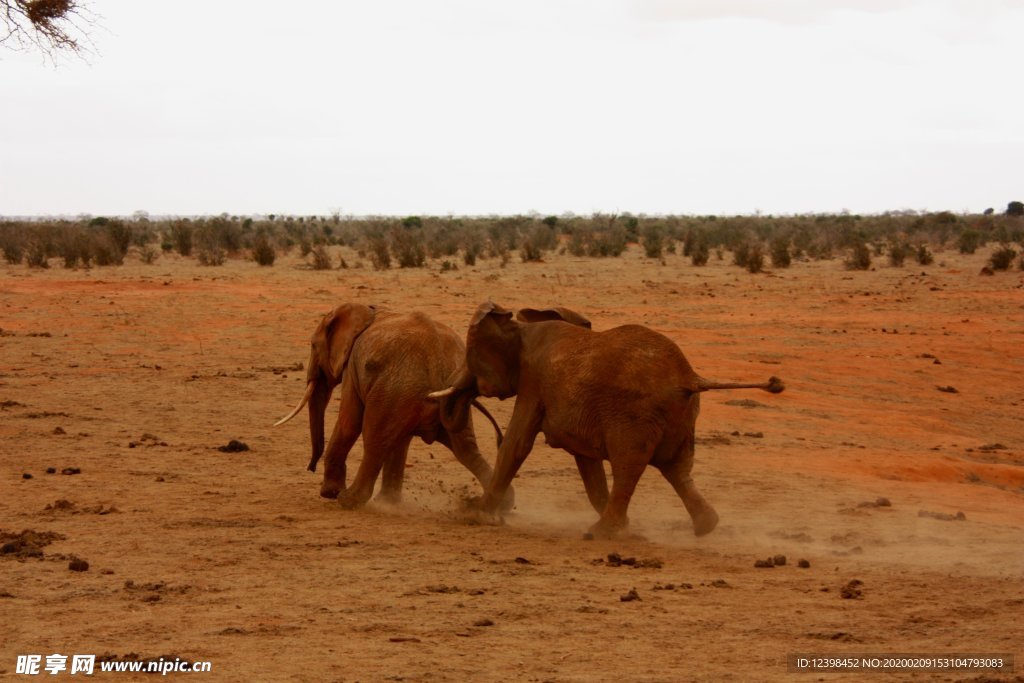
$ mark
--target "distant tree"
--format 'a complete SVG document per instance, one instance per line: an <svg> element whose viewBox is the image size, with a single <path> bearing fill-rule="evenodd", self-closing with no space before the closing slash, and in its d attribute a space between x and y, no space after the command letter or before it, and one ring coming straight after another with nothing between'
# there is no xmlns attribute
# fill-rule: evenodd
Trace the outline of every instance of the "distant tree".
<svg viewBox="0 0 1024 683"><path fill-rule="evenodd" d="M1007 215L1014 216L1024 216L1024 203L1017 201L1011 201L1008 205L1006 212Z"/></svg>
<svg viewBox="0 0 1024 683"><path fill-rule="evenodd" d="M52 57L60 52L81 53L86 49L83 43L89 43L88 29L96 22L93 13L89 10L88 3L77 0L0 0L0 19L3 23L3 31L0 35L0 45L14 49L35 48Z"/></svg>

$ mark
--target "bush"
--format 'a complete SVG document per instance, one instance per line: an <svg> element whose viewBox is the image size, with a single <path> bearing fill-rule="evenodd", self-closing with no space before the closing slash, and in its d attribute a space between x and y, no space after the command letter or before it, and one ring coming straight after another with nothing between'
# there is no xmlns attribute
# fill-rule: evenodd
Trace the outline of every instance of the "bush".
<svg viewBox="0 0 1024 683"><path fill-rule="evenodd" d="M963 231L958 238L958 249L961 254L973 254L980 245L981 241L981 234L974 230L969 229Z"/></svg>
<svg viewBox="0 0 1024 683"><path fill-rule="evenodd" d="M332 268L332 262L329 253L324 245L318 245L311 250L312 261L311 264L313 269L318 270L328 270Z"/></svg>
<svg viewBox="0 0 1024 683"><path fill-rule="evenodd" d="M1008 203L1006 215L1011 216L1024 216L1024 203L1017 201L1012 201Z"/></svg>
<svg viewBox="0 0 1024 683"><path fill-rule="evenodd" d="M848 270L868 270L871 265L871 255L868 247L864 242L859 242L853 246L852 251L850 255L845 262L845 265Z"/></svg>
<svg viewBox="0 0 1024 683"><path fill-rule="evenodd" d="M753 244L748 251L745 268L752 274L762 272L764 265L764 255L763 250L760 244Z"/></svg>
<svg viewBox="0 0 1024 683"><path fill-rule="evenodd" d="M658 224L649 224L644 226L642 231L641 238L645 254L649 258L659 259L662 257L666 236L664 227Z"/></svg>
<svg viewBox="0 0 1024 683"><path fill-rule="evenodd" d="M119 220L114 219L108 222L105 227L109 241L110 247L116 251L120 258L117 263L123 263L123 259L126 254L131 243L132 235L132 228Z"/></svg>
<svg viewBox="0 0 1024 683"><path fill-rule="evenodd" d="M368 243L370 253L371 261L375 270L383 270L391 268L391 258L387 239L380 235L369 238Z"/></svg>
<svg viewBox="0 0 1024 683"><path fill-rule="evenodd" d="M276 251L265 234L261 233L255 238L252 249L252 255L257 264L261 266L272 266L276 258Z"/></svg>
<svg viewBox="0 0 1024 683"><path fill-rule="evenodd" d="M906 243L900 242L895 242L889 246L889 261L891 266L898 267L902 267L911 248Z"/></svg>
<svg viewBox="0 0 1024 683"><path fill-rule="evenodd" d="M171 227L171 239L179 254L184 257L190 256L193 248L193 227L187 219L182 219L174 222Z"/></svg>
<svg viewBox="0 0 1024 683"><path fill-rule="evenodd" d="M521 258L523 262L535 261L541 261L544 251L552 249L556 243L556 239L554 230L543 222L532 227L524 236L521 243L520 252Z"/></svg>
<svg viewBox="0 0 1024 683"><path fill-rule="evenodd" d="M403 229L396 229L391 232L391 246L400 268L424 267L426 256L422 231Z"/></svg>
<svg viewBox="0 0 1024 683"><path fill-rule="evenodd" d="M139 252L141 260L145 264L150 265L154 264L159 257L160 253L157 249L150 245L143 246Z"/></svg>
<svg viewBox="0 0 1024 683"><path fill-rule="evenodd" d="M921 244L917 247L916 254L916 259L919 265L931 265L934 261L934 257L928 248L926 244Z"/></svg>
<svg viewBox="0 0 1024 683"><path fill-rule="evenodd" d="M748 263L753 245L749 242L744 241L738 244L733 250L733 261L734 265L745 268Z"/></svg>
<svg viewBox="0 0 1024 683"><path fill-rule="evenodd" d="M47 259L47 246L44 240L37 237L29 241L26 248L25 253L26 264L30 267L45 268L49 267Z"/></svg>
<svg viewBox="0 0 1024 683"><path fill-rule="evenodd" d="M773 239L770 246L771 250L771 259L773 268L787 268L791 265L792 259L790 251L790 242L788 238L779 236Z"/></svg>
<svg viewBox="0 0 1024 683"><path fill-rule="evenodd" d="M226 253L218 246L203 246L198 253L198 260L200 265L205 266L222 266L226 259Z"/></svg>
<svg viewBox="0 0 1024 683"><path fill-rule="evenodd" d="M1005 244L1000 246L990 257L988 263L993 270L1008 270L1017 254L1014 249Z"/></svg>
<svg viewBox="0 0 1024 683"><path fill-rule="evenodd" d="M120 250L119 246L114 243L109 234L99 234L93 236L92 243L92 252L96 265L101 266L122 265L125 253Z"/></svg>
<svg viewBox="0 0 1024 683"><path fill-rule="evenodd" d="M709 248L707 244L703 239L695 240L691 245L690 250L691 263L695 266L705 266L709 259Z"/></svg>

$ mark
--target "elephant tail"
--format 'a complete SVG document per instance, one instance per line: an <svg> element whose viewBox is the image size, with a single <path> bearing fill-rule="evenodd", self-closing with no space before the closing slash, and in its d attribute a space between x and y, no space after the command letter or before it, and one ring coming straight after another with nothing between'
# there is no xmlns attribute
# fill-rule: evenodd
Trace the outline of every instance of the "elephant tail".
<svg viewBox="0 0 1024 683"><path fill-rule="evenodd" d="M503 439L503 435L495 419L484 406L474 399L471 404L489 420L495 430L497 445L500 449Z"/></svg>
<svg viewBox="0 0 1024 683"><path fill-rule="evenodd" d="M697 377L695 392L702 392L711 390L730 389L757 388L775 394L780 393L785 390L785 385L780 378L773 376L766 383L729 383L715 382L701 377Z"/></svg>

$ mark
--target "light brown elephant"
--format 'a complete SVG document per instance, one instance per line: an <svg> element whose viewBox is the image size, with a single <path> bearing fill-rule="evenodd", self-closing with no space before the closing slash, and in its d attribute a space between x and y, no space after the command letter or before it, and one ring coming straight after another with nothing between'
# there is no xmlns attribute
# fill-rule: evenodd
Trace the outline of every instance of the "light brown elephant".
<svg viewBox="0 0 1024 683"><path fill-rule="evenodd" d="M312 456L307 469L313 472L324 451L324 414L332 392L340 384L340 414L327 447L320 496L337 499L346 508L356 508L370 500L377 478L383 468L381 497L392 502L400 499L409 445L415 436L427 443L440 442L485 486L490 480L493 471L478 449L472 422L465 416L471 403L491 421L501 444L501 432L493 417L472 398L466 400L465 410L455 405L460 399L429 400L426 394L448 384L464 360L466 347L452 328L434 321L422 313L400 314L362 304L343 304L323 318L312 337L305 395L294 410L275 424L287 422L308 403ZM346 489L347 455L361 433L364 440L364 456L352 484ZM503 496L503 507L511 508L514 494ZM448 419L453 413L461 415L457 427Z"/></svg>
<svg viewBox="0 0 1024 683"><path fill-rule="evenodd" d="M714 389L759 388L776 394L784 390L783 382L774 376L765 383L717 383L698 377L676 344L666 337L643 326L627 325L600 332L559 321L569 315L582 317L565 309L522 309L515 321L512 312L492 303L484 303L475 312L468 329L466 362L451 386L430 396L448 400L443 409L456 411L444 418L458 425L468 418L467 400L480 395L503 399L517 395L514 411L496 460L494 475L478 503L483 518L494 522L502 496L531 450L538 433L543 432L549 445L574 454L592 504L602 515L590 530L593 535L609 536L628 525L627 508L639 478L648 465L656 467L675 489L693 520L695 535L709 534L718 523L718 514L697 490L690 475L693 464L695 427L701 392ZM609 460L614 481L609 494L601 461Z"/></svg>

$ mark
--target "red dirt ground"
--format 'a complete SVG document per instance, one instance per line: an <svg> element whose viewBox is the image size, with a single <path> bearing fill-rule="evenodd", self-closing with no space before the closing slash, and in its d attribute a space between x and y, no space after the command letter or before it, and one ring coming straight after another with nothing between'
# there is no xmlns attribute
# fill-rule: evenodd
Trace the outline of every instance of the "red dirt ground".
<svg viewBox="0 0 1024 683"><path fill-rule="evenodd" d="M242 260L207 269L176 257L85 271L0 266L0 530L62 533L38 558L0 555L0 675L13 677L17 654L171 655L213 662L206 680L482 680L566 681L788 680L786 656L793 653L1015 653L1017 673L988 674L987 680L1019 680L1024 659L1024 274L977 275L986 257L939 253L937 265L847 272L836 259L753 276L720 260L700 269L671 254L662 266L633 248L621 259L589 260L557 255L540 264L485 262L458 270L309 270L293 255L266 269ZM628 322L646 324L677 341L699 373L718 380L762 381L775 374L787 381L786 393L716 392L703 397L695 480L723 518L716 532L697 540L680 501L655 471L643 478L630 508L631 534L611 541L584 541L581 532L595 520L570 456L538 443L517 478L517 508L503 527L472 526L459 518L459 499L477 486L445 448L413 443L403 503L349 512L318 496L319 476L305 471L310 442L303 418L272 428L302 395L305 371L287 368L308 358L308 340L321 314L345 300L425 312L463 332L477 304L489 298L508 307L562 305L581 311L601 330ZM875 679L976 680L980 672L884 675ZM603 558L612 553L661 562L661 567L609 566ZM495 452L486 422L476 417L482 448L492 462ZM504 427L514 401L485 401ZM842 588L854 578L863 582L860 599L843 599ZM763 570L753 562L779 553L787 565ZM248 453L218 452L231 438L248 443ZM919 516L920 511L966 515L956 522ZM88 572L68 571L71 555L89 561ZM846 674L821 674L815 680L850 679ZM889 507L860 506L881 497ZM640 600L620 601L634 587ZM357 443L349 472L362 455Z"/></svg>

